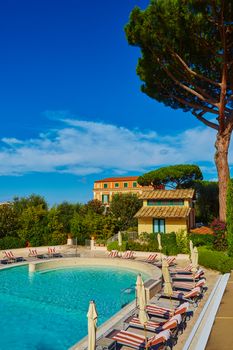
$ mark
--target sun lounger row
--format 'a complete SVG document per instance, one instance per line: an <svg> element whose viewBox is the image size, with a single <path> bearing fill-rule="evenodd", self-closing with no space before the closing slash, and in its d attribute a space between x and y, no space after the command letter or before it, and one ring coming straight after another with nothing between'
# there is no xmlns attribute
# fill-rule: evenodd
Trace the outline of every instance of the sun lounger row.
<svg viewBox="0 0 233 350"><path fill-rule="evenodd" d="M134 252L132 251L125 251L125 252L121 254L118 250L113 250L108 253L108 257L113 258L117 258L130 259L134 259Z"/></svg>
<svg viewBox="0 0 233 350"><path fill-rule="evenodd" d="M59 252L57 252L55 247L48 247L48 252L44 254L39 253L38 254L37 249L29 248L28 257L31 258L45 259L48 258L59 258L64 256ZM26 259L21 256L15 256L12 251L4 251L3 254L3 259L1 260L0 261L1 264L8 264L26 261Z"/></svg>
<svg viewBox="0 0 233 350"><path fill-rule="evenodd" d="M203 270L199 275L196 280L189 281L189 276L181 274L184 281L176 281L172 283L173 292L172 296L165 295L163 292L157 295L157 299L155 298L152 303L147 304L145 309L148 316L148 321L143 324L141 323L137 312L133 315L128 317L124 322L125 326L123 330L115 329L111 330L106 336L106 337L116 341L116 349L118 350L125 346L129 348L140 350L148 349L155 350L159 349L164 350L168 348L172 349L177 342L179 334L183 332L186 327L187 322L193 315L194 311L190 309L190 305L194 306L198 306L198 301L201 299L206 288L206 281ZM141 333L143 329L145 333Z"/></svg>
<svg viewBox="0 0 233 350"><path fill-rule="evenodd" d="M3 254L3 259L1 260L1 264L9 264L19 262L25 261L26 260L22 257L20 256L15 256L12 251L4 251Z"/></svg>
<svg viewBox="0 0 233 350"><path fill-rule="evenodd" d="M29 249L29 253L28 256L30 257L34 257L40 259L55 258L59 258L64 256L59 252L57 252L55 247L48 247L48 252L43 254L38 254L37 249Z"/></svg>

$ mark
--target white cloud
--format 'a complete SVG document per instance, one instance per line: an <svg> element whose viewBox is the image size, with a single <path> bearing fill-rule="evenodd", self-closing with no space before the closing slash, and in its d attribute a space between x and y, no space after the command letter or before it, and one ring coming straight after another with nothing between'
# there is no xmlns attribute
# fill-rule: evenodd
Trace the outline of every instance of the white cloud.
<svg viewBox="0 0 233 350"><path fill-rule="evenodd" d="M210 162L209 172L212 173L213 165L215 131L209 128L201 127L187 130L177 135L168 135L162 136L153 130L144 131L136 129L131 130L126 128L100 122L59 118L63 123L63 128L49 130L34 139L20 140L13 138L3 138L0 150L0 175L20 175L33 172L53 172L68 173L78 175L98 174L105 170L112 169L112 173L119 174L130 172L139 173L160 166L184 163L199 163ZM230 159L233 164L233 155Z"/></svg>

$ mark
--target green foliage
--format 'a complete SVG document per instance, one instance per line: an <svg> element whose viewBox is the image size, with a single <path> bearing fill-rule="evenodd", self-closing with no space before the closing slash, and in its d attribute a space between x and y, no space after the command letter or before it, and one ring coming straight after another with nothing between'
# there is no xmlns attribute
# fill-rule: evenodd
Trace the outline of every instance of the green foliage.
<svg viewBox="0 0 233 350"><path fill-rule="evenodd" d="M232 0L224 0L224 6L217 0L212 1L174 0L153 0L145 10L141 10L137 7L131 12L130 20L125 29L128 43L141 49L141 57L138 62L137 73L143 82L142 91L152 98L175 109L180 108L184 111L205 111L217 114L217 109L213 101L219 101L221 86L217 82L221 81L222 71L222 66L224 59L223 40L219 29L223 20L227 43L231 43L233 39L233 33L230 29L233 18ZM231 65L227 63L227 95L231 96L231 75L232 69ZM231 62L233 58L233 52L228 50L227 62ZM204 120L202 113L200 119Z"/></svg>
<svg viewBox="0 0 233 350"><path fill-rule="evenodd" d="M225 273L230 272L233 268L233 258L229 257L226 253L217 251L210 250L203 247L198 249L199 255L199 264L207 268L208 268L219 271L224 274Z"/></svg>
<svg viewBox="0 0 233 350"><path fill-rule="evenodd" d="M195 165L175 165L173 166L169 166L157 169L149 172L139 177L137 181L140 185L145 186L153 185L156 188L160 186L169 186L176 189L183 188L189 188L193 186L195 180L201 180L203 177L201 171L199 167Z"/></svg>
<svg viewBox="0 0 233 350"><path fill-rule="evenodd" d="M70 233L71 229L71 221L75 213L80 211L83 206L83 205L78 203L76 204L72 204L65 201L64 201L56 207L59 213L59 219L60 223L62 223L64 231L64 233Z"/></svg>
<svg viewBox="0 0 233 350"><path fill-rule="evenodd" d="M46 240L47 226L47 210L40 204L36 206L29 206L23 210L19 218L19 226L18 235L21 239L25 241L29 241L32 246L37 246L47 244Z"/></svg>
<svg viewBox="0 0 233 350"><path fill-rule="evenodd" d="M176 242L177 248L179 252L179 253L188 254L189 252L189 241L187 232L184 230L179 230L176 234Z"/></svg>
<svg viewBox="0 0 233 350"><path fill-rule="evenodd" d="M192 240L193 244L193 246L199 247L202 246L206 246L211 249L213 248L214 241L215 237L213 235L209 234L199 234L189 233L188 236L188 240Z"/></svg>
<svg viewBox="0 0 233 350"><path fill-rule="evenodd" d="M196 191L196 195L197 199L195 206L196 220L196 222L202 222L206 224L208 224L212 222L215 217L218 217L219 207L219 199L218 201L219 191L218 182L208 181L197 181L194 183L194 187Z"/></svg>
<svg viewBox="0 0 233 350"><path fill-rule="evenodd" d="M25 247L25 241L24 241L17 237L10 236L6 236L0 239L0 250L9 249L20 248Z"/></svg>
<svg viewBox="0 0 233 350"><path fill-rule="evenodd" d="M232 179L228 181L227 196L227 236L228 248L228 252L229 256L233 256L233 179Z"/></svg>
<svg viewBox="0 0 233 350"><path fill-rule="evenodd" d="M108 251L115 250L122 251L126 251L126 246L127 248L126 242L123 241L122 244L121 248L120 246L119 246L117 241L112 242L108 243L107 248Z"/></svg>
<svg viewBox="0 0 233 350"><path fill-rule="evenodd" d="M137 220L133 217L139 209L140 209L142 205L142 201L139 199L137 195L130 193L126 193L128 194L117 194L113 196L112 201L110 205L110 214L112 214L116 221L117 230L124 231L122 230L127 230L129 227L134 226L137 224Z"/></svg>
<svg viewBox="0 0 233 350"><path fill-rule="evenodd" d="M100 201L96 199L92 200L91 199L88 203L83 206L83 210L81 210L85 213L89 212L90 211L96 214L103 214L105 209L104 206L101 201Z"/></svg>
<svg viewBox="0 0 233 350"><path fill-rule="evenodd" d="M127 245L127 249L133 250L144 251L159 252L158 247L157 234L155 233L147 234L149 233L144 233L140 235L139 240L135 241L128 241ZM175 233L171 233L167 234L161 234L162 253L166 255L176 255L180 252L179 251L176 241L176 234Z"/></svg>
<svg viewBox="0 0 233 350"><path fill-rule="evenodd" d="M226 231L226 224L218 219L214 219L210 226L213 229L214 233L214 249L219 251L223 251L227 250L227 246Z"/></svg>
<svg viewBox="0 0 233 350"><path fill-rule="evenodd" d="M13 206L9 204L2 204L4 205L0 205L0 237L11 236L17 236L17 227L18 229L17 219L15 215Z"/></svg>

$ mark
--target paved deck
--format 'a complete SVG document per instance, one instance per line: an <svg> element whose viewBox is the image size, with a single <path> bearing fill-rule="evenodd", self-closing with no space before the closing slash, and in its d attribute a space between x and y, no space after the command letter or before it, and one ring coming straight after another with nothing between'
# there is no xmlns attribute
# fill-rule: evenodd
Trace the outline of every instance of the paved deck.
<svg viewBox="0 0 233 350"><path fill-rule="evenodd" d="M233 272L232 272L229 279L226 289L219 307L209 339L205 349L208 350L233 350Z"/></svg>

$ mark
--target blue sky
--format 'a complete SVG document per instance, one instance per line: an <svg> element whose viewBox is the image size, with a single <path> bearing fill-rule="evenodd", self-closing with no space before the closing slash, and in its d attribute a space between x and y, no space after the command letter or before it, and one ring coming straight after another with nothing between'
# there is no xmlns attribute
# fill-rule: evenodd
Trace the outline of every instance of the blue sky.
<svg viewBox="0 0 233 350"><path fill-rule="evenodd" d="M52 204L66 200L74 202L84 202L92 198L93 181L104 177L124 175L136 175L157 167L172 164L191 163L200 164L206 179L216 179L216 171L213 161L214 149L214 131L202 126L191 114L172 110L156 102L140 92L140 81L136 74L136 65L140 53L139 49L129 46L125 38L124 27L134 6L145 8L149 0L91 0L87 1L75 0L7 0L0 3L0 41L1 45L0 66L1 75L0 86L1 129L0 134L0 179L1 201L10 200L14 196L25 196L35 193L42 195Z"/></svg>

